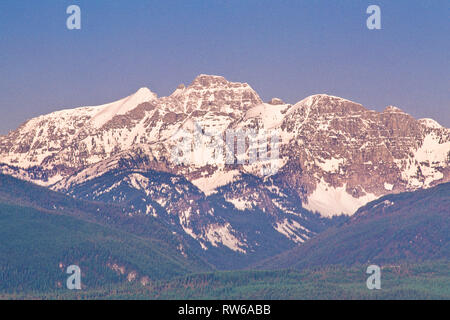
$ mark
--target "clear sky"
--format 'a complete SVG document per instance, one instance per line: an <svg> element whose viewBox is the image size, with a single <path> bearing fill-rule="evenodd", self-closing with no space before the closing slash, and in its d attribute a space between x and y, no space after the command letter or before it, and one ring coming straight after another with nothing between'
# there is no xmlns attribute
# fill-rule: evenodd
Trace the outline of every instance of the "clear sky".
<svg viewBox="0 0 450 320"><path fill-rule="evenodd" d="M1 0L0 7L0 134L4 134L29 118L64 108L106 103L128 95L145 85L160 96L168 95L181 83L189 84L200 73L222 75L232 81L248 82L265 101L275 96L293 104L311 94L326 93L343 97L361 103L370 109L381 110L388 105L395 105L417 118L430 117L450 128L450 0L419 1L309 0L270 0L158 0L154 1L124 0ZM67 30L66 25L66 7L75 3L81 7L81 30ZM371 3L381 7L381 30L368 30L366 26L366 9Z"/></svg>

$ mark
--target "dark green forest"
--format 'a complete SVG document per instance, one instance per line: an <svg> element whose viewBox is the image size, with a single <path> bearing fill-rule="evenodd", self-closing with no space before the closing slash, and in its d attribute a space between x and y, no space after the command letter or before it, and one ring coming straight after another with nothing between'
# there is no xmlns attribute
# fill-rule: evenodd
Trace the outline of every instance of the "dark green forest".
<svg viewBox="0 0 450 320"><path fill-rule="evenodd" d="M5 299L157 299L265 299L277 300L282 299L423 299L450 299L450 263L446 261L437 261L421 264L406 264L382 266L381 281L382 285L380 290L368 290L366 286L366 266L354 266L350 268L340 266L336 266L298 271L291 270L273 271L234 271L194 274L175 278L170 280L153 281L145 286L135 283L130 284L125 282L97 287L79 291L57 290L8 294L0 294L0 298Z"/></svg>
<svg viewBox="0 0 450 320"><path fill-rule="evenodd" d="M0 292L26 292L32 290L46 291L65 286L66 273L64 268L75 263L81 268L83 277L83 285L87 288L97 287L108 284L117 284L125 281L129 273L136 274L136 278L142 278L148 275L148 279L166 279L198 270L179 254L156 240L142 239L136 236L97 224L62 215L49 214L30 208L0 204ZM118 269L124 269L123 273Z"/></svg>

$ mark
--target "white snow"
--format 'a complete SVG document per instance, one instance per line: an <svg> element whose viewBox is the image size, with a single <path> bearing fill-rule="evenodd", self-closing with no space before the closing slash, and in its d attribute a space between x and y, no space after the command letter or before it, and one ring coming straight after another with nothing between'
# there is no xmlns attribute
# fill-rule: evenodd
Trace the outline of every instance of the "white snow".
<svg viewBox="0 0 450 320"><path fill-rule="evenodd" d="M207 250L207 248L202 241L210 242L214 247L218 247L219 243L223 245L234 251L239 252L246 253L246 250L242 248L247 246L242 242L233 235L233 229L229 223L221 224L211 224L206 226L204 231L204 235L196 235L192 229L187 224L182 222L182 217L180 217L180 223L183 229L188 235L197 240L200 244L203 250Z"/></svg>
<svg viewBox="0 0 450 320"><path fill-rule="evenodd" d="M339 168L340 165L344 164L345 160L346 159L339 158L341 159L334 158L330 158L332 159L326 159L322 160L323 162L316 160L316 165L317 165L323 170L327 172L332 172L330 173L338 172Z"/></svg>
<svg viewBox="0 0 450 320"><path fill-rule="evenodd" d="M433 119L427 118L423 118L418 120L421 124L429 128L438 129L444 128L438 123L438 122Z"/></svg>
<svg viewBox="0 0 450 320"><path fill-rule="evenodd" d="M138 173L132 173L127 176L127 179L132 187L138 190L145 190L148 188L150 181L148 178Z"/></svg>
<svg viewBox="0 0 450 320"><path fill-rule="evenodd" d="M303 204L303 207L311 211L315 211L326 217L343 214L352 214L360 207L377 198L374 194L368 193L360 198L356 198L346 192L346 184L340 187L335 188L327 184L322 178L313 193L308 197L307 202Z"/></svg>
<svg viewBox="0 0 450 320"><path fill-rule="evenodd" d="M301 226L298 222L294 221L290 221L287 219L285 219L281 222L277 222L275 226L275 229L280 233L284 235L296 243L301 243L305 241L305 240L296 233L300 230L308 232L310 231ZM302 236L307 239L309 238L306 234Z"/></svg>
<svg viewBox="0 0 450 320"><path fill-rule="evenodd" d="M450 151L450 141L444 143L440 143L439 138L433 132L425 137L422 146L417 150L415 154L415 158L420 162L429 162L430 164L437 163L442 165L446 162L447 156Z"/></svg>
<svg viewBox="0 0 450 320"><path fill-rule="evenodd" d="M100 127L117 115L123 115L137 107L139 104L153 100L157 98L156 94L152 92L147 88L141 88L135 93L127 97L111 103L94 107L98 112L92 117L91 122L96 128Z"/></svg>
<svg viewBox="0 0 450 320"><path fill-rule="evenodd" d="M395 204L395 203L389 200L385 200L373 206L373 208L376 208L380 206L381 205L383 205L383 208L386 208L391 206Z"/></svg>
<svg viewBox="0 0 450 320"><path fill-rule="evenodd" d="M395 185L385 182L384 184L384 188L389 191L392 191L394 186Z"/></svg>
<svg viewBox="0 0 450 320"><path fill-rule="evenodd" d="M225 185L234 181L240 174L239 170L234 170L226 171L216 170L213 174L209 176L196 179L191 182L207 195L213 194L217 188Z"/></svg>
<svg viewBox="0 0 450 320"><path fill-rule="evenodd" d="M385 108L384 112L389 113L404 113L401 109L395 106L390 105Z"/></svg>
<svg viewBox="0 0 450 320"><path fill-rule="evenodd" d="M290 105L286 104L278 105L273 105L264 103L249 109L245 115L244 119L247 120L253 118L260 118L263 124L265 130L269 130L280 126L283 120L285 115L283 113Z"/></svg>
<svg viewBox="0 0 450 320"><path fill-rule="evenodd" d="M407 182L409 187L415 188L422 187L429 187L432 182L439 180L443 178L443 173L438 169L447 166L447 158L450 152L450 141L445 142L441 142L439 137L433 132L425 136L422 144L418 149L414 151L412 156L405 160L395 160L399 168L402 172L402 178ZM423 176L422 178L418 176L419 169Z"/></svg>
<svg viewBox="0 0 450 320"><path fill-rule="evenodd" d="M238 198L225 198L226 201L233 204L235 208L241 211L243 211L247 209L252 209L253 205L252 202L250 202L244 199Z"/></svg>
<svg viewBox="0 0 450 320"><path fill-rule="evenodd" d="M234 251L245 253L247 251L242 248L245 244L238 240L232 233L232 229L230 224L226 223L225 225L210 225L206 232L206 237L213 246L217 246L219 243L225 246Z"/></svg>
<svg viewBox="0 0 450 320"><path fill-rule="evenodd" d="M309 109L322 99L324 98L331 99L335 101L344 102L353 102L347 99L336 96L325 94L315 94L307 97L296 103L293 107L289 109L288 114L292 113L300 108L305 108L305 107Z"/></svg>

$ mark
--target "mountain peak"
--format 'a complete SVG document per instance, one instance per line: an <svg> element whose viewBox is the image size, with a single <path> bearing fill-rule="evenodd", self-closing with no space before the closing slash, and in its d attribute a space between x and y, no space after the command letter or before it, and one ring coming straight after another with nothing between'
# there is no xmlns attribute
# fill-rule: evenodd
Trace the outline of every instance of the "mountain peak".
<svg viewBox="0 0 450 320"><path fill-rule="evenodd" d="M96 107L99 111L92 117L91 122L95 127L100 127L107 122L117 115L123 115L132 110L142 103L157 99L157 95L149 89L145 87L141 87L143 88L138 89L135 93L128 96L117 101Z"/></svg>
<svg viewBox="0 0 450 320"><path fill-rule="evenodd" d="M309 96L295 104L291 112L295 111L296 109L305 107L315 111L319 113L359 112L366 110L362 105L357 103L350 100L339 97L326 94L316 94Z"/></svg>
<svg viewBox="0 0 450 320"><path fill-rule="evenodd" d="M383 111L383 113L404 113L401 109L395 106L391 105L387 106Z"/></svg>
<svg viewBox="0 0 450 320"><path fill-rule="evenodd" d="M145 100L146 99L151 99L149 100L155 99L157 98L157 94L153 93L149 88L145 87L140 87L133 95L133 96L138 97Z"/></svg>
<svg viewBox="0 0 450 320"><path fill-rule="evenodd" d="M322 94L317 94L311 95L304 99L305 100L315 103L322 102L350 102L354 103L354 102L344 98L327 94L321 93Z"/></svg>
<svg viewBox="0 0 450 320"><path fill-rule="evenodd" d="M275 105L281 105L285 104L283 100L279 98L275 98L277 97L273 98L268 102L268 104Z"/></svg>
<svg viewBox="0 0 450 320"><path fill-rule="evenodd" d="M231 112L234 110L240 110L247 109L254 105L263 103L258 95L247 83L233 82L229 81L222 76L201 74L192 81L188 87L178 87L170 97L177 99L181 103L183 112L190 112L194 110L213 110L227 112Z"/></svg>
<svg viewBox="0 0 450 320"><path fill-rule="evenodd" d="M429 128L439 129L444 128L443 126L438 123L438 122L433 119L427 118L423 118L418 120L421 124Z"/></svg>
<svg viewBox="0 0 450 320"><path fill-rule="evenodd" d="M226 79L223 76L200 74L193 81L189 87L202 87L206 88L213 87L221 87L226 86L231 83Z"/></svg>

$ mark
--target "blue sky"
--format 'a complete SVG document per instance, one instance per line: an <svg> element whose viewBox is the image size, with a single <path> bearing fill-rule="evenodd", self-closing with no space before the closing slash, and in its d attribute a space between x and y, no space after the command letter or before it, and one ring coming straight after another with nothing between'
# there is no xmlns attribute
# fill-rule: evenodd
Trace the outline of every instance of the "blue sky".
<svg viewBox="0 0 450 320"><path fill-rule="evenodd" d="M168 95L181 83L189 84L200 73L223 75L231 81L247 82L266 100L276 96L292 104L311 94L327 93L356 101L371 109L382 110L388 105L395 105L417 118L430 117L450 128L450 0L419 1L384 1L322 0L294 1L234 0L176 1L172 0L144 1L91 0L87 1L43 0L38 1L1 0L0 8L0 107L3 112L0 118L0 134L4 134L31 117L68 107L100 104L119 99L145 85L160 96ZM66 30L66 8L72 3L81 7L82 30ZM366 9L371 3L381 7L381 30L367 30L366 25Z"/></svg>

